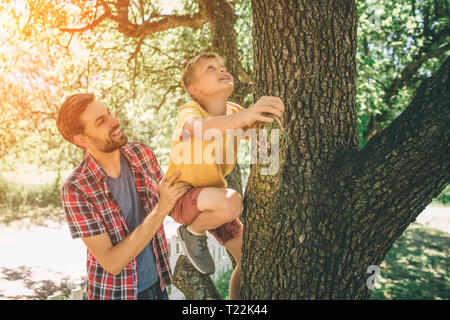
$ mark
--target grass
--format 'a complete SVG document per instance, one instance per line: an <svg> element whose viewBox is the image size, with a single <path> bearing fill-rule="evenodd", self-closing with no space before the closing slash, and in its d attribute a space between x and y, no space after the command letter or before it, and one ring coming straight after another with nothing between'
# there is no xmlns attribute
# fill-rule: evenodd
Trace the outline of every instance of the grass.
<svg viewBox="0 0 450 320"><path fill-rule="evenodd" d="M11 182L5 179L0 176L0 223L8 224L13 221L29 218L35 220L39 220L62 215L62 209L60 191L60 182L59 176L53 183L35 184L27 184Z"/></svg>
<svg viewBox="0 0 450 320"><path fill-rule="evenodd" d="M36 225L47 225L48 220L57 221L64 221L65 217L62 207L55 206L39 207L34 207L25 205L21 205L16 208L17 209L3 208L0 207L0 224L8 225L12 222L18 221L22 221L26 220L30 223Z"/></svg>
<svg viewBox="0 0 450 320"><path fill-rule="evenodd" d="M450 184L449 184L434 201L441 204L446 205L450 204Z"/></svg>
<svg viewBox="0 0 450 320"><path fill-rule="evenodd" d="M381 270L380 277L380 286L372 291L371 299L376 300L446 300L450 299L450 235L430 228L425 227L417 223L413 223L407 229L401 237L396 241L380 266Z"/></svg>
<svg viewBox="0 0 450 320"><path fill-rule="evenodd" d="M220 295L223 300L228 300L229 296L229 283L233 270L231 269L221 274L217 280L216 279L215 285Z"/></svg>

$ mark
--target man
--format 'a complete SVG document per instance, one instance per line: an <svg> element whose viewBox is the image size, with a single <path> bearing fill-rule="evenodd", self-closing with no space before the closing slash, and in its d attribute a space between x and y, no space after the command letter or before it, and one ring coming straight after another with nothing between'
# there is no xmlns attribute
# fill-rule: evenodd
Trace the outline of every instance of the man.
<svg viewBox="0 0 450 320"><path fill-rule="evenodd" d="M87 295L89 299L168 299L166 288L171 282L171 273L166 240L163 225L164 218L170 213L177 200L191 188L187 183L173 183L180 173L168 180L163 179L162 172L152 151L145 144L138 142L128 142L126 136L120 129L119 121L112 116L107 106L95 99L94 95L81 93L68 97L62 105L58 113L57 126L64 139L84 149L85 153L84 159L73 172L62 187L62 201L72 238L80 237L87 246Z"/></svg>

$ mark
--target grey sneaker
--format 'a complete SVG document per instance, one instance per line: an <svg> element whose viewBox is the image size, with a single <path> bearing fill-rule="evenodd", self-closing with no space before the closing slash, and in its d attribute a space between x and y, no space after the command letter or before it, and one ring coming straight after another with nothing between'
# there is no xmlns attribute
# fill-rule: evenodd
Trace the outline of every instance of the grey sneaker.
<svg viewBox="0 0 450 320"><path fill-rule="evenodd" d="M182 225L177 229L177 233L179 238L187 257L191 263L200 273L205 274L213 274L215 271L215 266L214 261L208 249L207 245L207 241L206 234L201 236L194 235L189 232L186 225Z"/></svg>

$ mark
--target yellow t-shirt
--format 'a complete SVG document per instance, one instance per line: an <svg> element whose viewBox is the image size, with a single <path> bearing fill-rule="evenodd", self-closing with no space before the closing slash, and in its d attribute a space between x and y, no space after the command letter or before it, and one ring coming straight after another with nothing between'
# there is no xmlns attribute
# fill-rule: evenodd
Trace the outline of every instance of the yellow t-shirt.
<svg viewBox="0 0 450 320"><path fill-rule="evenodd" d="M190 101L181 107L178 114L177 125L173 136L168 169L164 176L169 178L178 171L182 172L176 182L186 181L194 187L201 187L205 186L216 187L227 187L227 183L224 177L231 172L236 163L239 139L235 132L224 135L220 134L220 130L209 130L205 132L208 136L215 138L208 141L192 137L183 128L186 121L192 118L207 118L211 117L196 101ZM227 109L226 114L229 115L244 110L244 108L232 102L227 102ZM201 128L195 128L193 131L201 133Z"/></svg>

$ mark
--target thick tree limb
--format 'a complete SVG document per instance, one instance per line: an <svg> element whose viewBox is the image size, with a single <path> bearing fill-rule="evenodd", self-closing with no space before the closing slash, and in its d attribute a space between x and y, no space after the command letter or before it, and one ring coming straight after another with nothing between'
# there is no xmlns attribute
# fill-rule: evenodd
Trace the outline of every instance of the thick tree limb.
<svg viewBox="0 0 450 320"><path fill-rule="evenodd" d="M139 37L143 35L148 36L156 33L174 28L181 27L188 27L196 29L202 26L205 22L201 14L197 13L193 15L167 15L162 18L158 20L144 23L144 25L136 25L129 23L127 25L127 29L131 31L122 33L132 37Z"/></svg>
<svg viewBox="0 0 450 320"><path fill-rule="evenodd" d="M443 191L450 179L450 59L448 58L434 75L423 82L417 91L414 99L408 107L391 125L374 136L363 150L355 154L349 154L347 159L339 163L347 163L337 181L343 196L348 199L347 206L354 207L352 220L360 222L354 225L362 232L377 230L377 234L371 235L383 243L386 239L394 241L429 203Z"/></svg>
<svg viewBox="0 0 450 320"><path fill-rule="evenodd" d="M413 60L409 65L405 67L401 73L394 81L391 85L386 91L385 97L385 101L388 102L397 95L399 90L403 88L406 83L410 80L423 64L429 60L442 54L449 50L450 50L450 43L443 46L427 52L420 52Z"/></svg>
<svg viewBox="0 0 450 320"><path fill-rule="evenodd" d="M82 32L89 30L90 30L96 27L103 21L111 16L112 15L108 12L103 13L100 17L84 27L78 28L59 28L60 31L65 32L69 32L73 33Z"/></svg>
<svg viewBox="0 0 450 320"><path fill-rule="evenodd" d="M384 101L390 109L384 109L381 114L373 115L370 119L364 137L369 140L380 128L381 123L387 120L393 105L392 100L398 93L422 66L425 63L429 60L438 56L450 50L450 43L434 49L422 48L417 56L407 65L396 79L392 83L389 87L385 88Z"/></svg>

